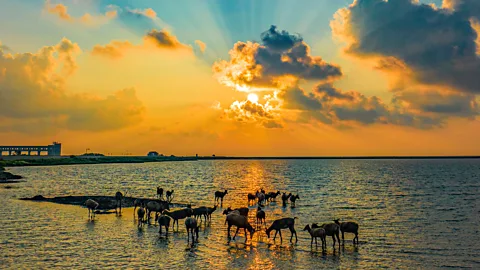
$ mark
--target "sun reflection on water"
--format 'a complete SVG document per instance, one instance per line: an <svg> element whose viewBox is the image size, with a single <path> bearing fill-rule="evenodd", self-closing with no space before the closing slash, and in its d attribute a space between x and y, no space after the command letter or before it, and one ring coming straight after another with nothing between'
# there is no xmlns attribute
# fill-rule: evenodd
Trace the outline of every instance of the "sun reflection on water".
<svg viewBox="0 0 480 270"><path fill-rule="evenodd" d="M480 166L468 166L468 171L460 164L452 164L453 172L445 171L439 176L436 172L437 164L424 163L420 168L414 163L386 161L249 161L217 161L147 164L136 164L13 168L12 172L27 176L27 183L19 184L18 189L0 189L1 216L0 225L5 233L0 235L1 258L4 268L85 268L96 267L194 269L270 269L365 268L392 267L391 260L399 268L423 268L447 266L458 267L466 264L477 269L480 264L473 250L465 248L480 242L479 234L472 234L477 223L471 213L480 210L471 204L478 194L480 187L474 175L480 175ZM125 187L134 196L154 196L155 187L160 185L175 192L177 202L191 202L196 206L213 206L213 191L228 189L223 208L217 209L210 223L202 223L198 242L193 247L188 244L183 221L179 222L179 231L158 237L158 226L147 225L139 229L133 218L133 208L126 208L121 216L109 215L97 215L94 221L87 221L87 209L76 206L20 201L15 198L37 195L54 196L79 194L113 194L120 187ZM252 240L246 239L241 229L235 241L228 242L226 235L225 216L221 214L225 207L247 207L247 193L254 193L262 188L269 192L278 190L301 194L296 208L282 207L280 199L265 206L268 226L275 218L296 216L297 244L291 244L289 230L282 231L283 241L268 239L263 228L256 231ZM321 248L311 247L309 234L301 229L307 224L328 222L335 218L354 219L360 223L360 246L352 246L353 235L346 234L345 247L333 249L331 238L327 238L327 251L322 253ZM253 226L257 206L249 206L249 219ZM449 235L439 235L440 227L449 230ZM428 179L429 171L435 176L435 180ZM448 193L441 186L449 186ZM463 190L463 185L467 185L469 190Z"/></svg>

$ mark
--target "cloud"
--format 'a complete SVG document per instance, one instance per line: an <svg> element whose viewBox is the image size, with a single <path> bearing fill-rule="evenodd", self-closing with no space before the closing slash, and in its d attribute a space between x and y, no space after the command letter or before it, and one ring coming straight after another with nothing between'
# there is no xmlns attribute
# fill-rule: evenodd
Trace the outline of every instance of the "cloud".
<svg viewBox="0 0 480 270"><path fill-rule="evenodd" d="M298 88L294 88L281 92L280 96L285 102L284 108L288 109L301 110L309 111L316 110L322 110L322 104L320 100L312 93L305 93L304 89Z"/></svg>
<svg viewBox="0 0 480 270"><path fill-rule="evenodd" d="M0 49L0 118L3 118L1 128L5 130L24 132L27 128L31 133L40 133L53 128L76 130L95 131L114 130L137 124L142 120L144 109L143 103L137 99L134 89L124 89L104 98L83 94L68 94L66 87L66 79L74 72L77 65L75 61L75 54L80 52L78 45L65 38L56 46L45 46L35 53L6 54ZM57 72L61 66L61 73Z"/></svg>
<svg viewBox="0 0 480 270"><path fill-rule="evenodd" d="M289 85L292 80L328 81L338 78L343 74L338 66L324 62L321 57L311 55L310 48L303 40L300 36L292 35L285 31L278 31L275 26L271 26L269 30L261 34L262 43L250 42L237 42L230 52L230 61L223 60L215 62L213 66L213 70L219 82L230 87L233 87L240 91L250 91L270 89L283 86L287 81Z"/></svg>
<svg viewBox="0 0 480 270"><path fill-rule="evenodd" d="M453 9L442 9L408 0L385 1L381 0L356 0L351 6L338 10L331 24L334 36L347 43L346 53L365 58L393 58L413 72L409 74L417 83L431 85L447 85L458 91L473 93L480 93L480 59L477 54L477 33L474 29L471 21L471 17L480 15L479 1L448 1L446 5Z"/></svg>
<svg viewBox="0 0 480 270"><path fill-rule="evenodd" d="M147 33L145 37L146 40L151 40L157 46L161 48L174 49L191 49L191 47L180 42L178 40L175 36L171 34L166 30L156 30L154 29Z"/></svg>
<svg viewBox="0 0 480 270"><path fill-rule="evenodd" d="M133 29L137 32L143 32L147 30L159 28L171 29L171 27L160 18L158 17L156 12L152 8L140 9L132 9L128 7L120 7L116 5L108 5L107 9L116 11L117 15L116 20L119 22L124 24L124 26L130 29Z"/></svg>
<svg viewBox="0 0 480 270"><path fill-rule="evenodd" d="M153 44L153 47L158 49L179 50L184 50L191 51L192 47L183 43L179 42L177 38L166 30L160 30L160 31L153 29L145 35L143 40L143 44L135 45L127 41L112 41L108 44L104 45L95 45L91 52L92 55L101 56L113 59L117 59L122 57L127 50L132 49L150 49Z"/></svg>
<svg viewBox="0 0 480 270"><path fill-rule="evenodd" d="M478 104L474 95L452 92L438 91L430 89L425 90L410 90L397 92L394 96L394 100L403 102L402 106L407 107L418 112L423 113L437 114L443 117L463 117L473 119L480 113Z"/></svg>
<svg viewBox="0 0 480 270"><path fill-rule="evenodd" d="M127 12L137 15L146 17L152 19L156 19L157 17L157 13L151 8L148 8L144 9L127 9Z"/></svg>
<svg viewBox="0 0 480 270"><path fill-rule="evenodd" d="M93 55L102 56L115 59L117 58L121 58L123 56L125 48L126 49L132 48L135 46L134 45L127 41L112 41L112 42L108 44L103 46L101 45L95 45L91 53Z"/></svg>
<svg viewBox="0 0 480 270"><path fill-rule="evenodd" d="M46 0L45 3L45 7L48 12L52 14L56 14L60 19L67 21L71 21L74 19L73 18L68 12L68 7L64 6L66 5L60 4L52 5L50 0Z"/></svg>
<svg viewBox="0 0 480 270"><path fill-rule="evenodd" d="M44 8L48 13L56 15L60 19L64 21L71 22L75 22L82 23L86 25L91 25L91 26L105 23L112 19L116 18L118 14L117 10L111 9L107 10L104 14L100 15L93 15L86 13L79 17L75 17L68 13L68 7L65 5L60 3L56 4L57 5L52 4L50 0L45 0L45 6Z"/></svg>
<svg viewBox="0 0 480 270"><path fill-rule="evenodd" d="M319 84L309 93L298 87L283 90L279 95L282 100L282 111L295 110L298 114L297 121L308 122L312 119L338 128L351 127L357 125L371 125L376 124L405 126L423 129L429 129L443 126L448 119L455 117L474 119L479 113L479 108L474 96L451 92L447 94L442 91L430 89L413 90L411 89L397 92L389 103L385 103L379 98L375 96L368 97L356 91L342 91L329 84Z"/></svg>
<svg viewBox="0 0 480 270"><path fill-rule="evenodd" d="M282 52L288 50L292 48L297 44L303 42L303 38L299 35L293 35L284 30L278 31L276 26L272 25L269 30L266 31L261 34L261 38L263 45L275 51Z"/></svg>
<svg viewBox="0 0 480 270"><path fill-rule="evenodd" d="M477 49L476 52L477 56L480 56L480 21L477 19L471 19L470 21L473 29L474 29L477 35L477 37L475 41Z"/></svg>
<svg viewBox="0 0 480 270"><path fill-rule="evenodd" d="M195 44L199 47L200 51L203 53L205 52L206 48L207 47L205 43L200 40L195 40Z"/></svg>
<svg viewBox="0 0 480 270"><path fill-rule="evenodd" d="M412 83L412 79L404 79L396 84L392 99L387 102L376 96L366 96L356 91L342 91L334 86L334 81L342 76L340 67L323 62L320 57L311 56L309 48L300 35L294 35L273 26L261 35L261 43L251 42L237 42L230 52L230 61L218 61L213 65L213 69L220 83L244 92L261 91L268 93L264 101L253 102L249 99L242 101L235 101L225 112L228 119L246 123L256 122L264 127L275 126L271 121L278 123L290 122L293 116L298 122L309 123L314 121L340 128L365 125L392 125L405 126L423 129L442 127L448 119L456 117L475 119L479 111L474 95L455 92L447 87L436 87L423 85L416 82ZM418 53L428 50L421 41L419 47L409 43L397 49L388 39L389 35L395 35L395 30L390 33L385 29L386 40L370 40L370 36L377 33L354 27L353 21L363 21L360 15L352 19L347 8L336 14L343 16L341 21L337 18L335 28L337 35L341 34L349 43L348 52L363 57L375 57L379 59L376 69L413 76L419 72L406 59L377 52L376 47L403 50L409 50ZM363 9L369 9L372 4L384 5L388 2L368 0L357 0L353 6L361 4ZM389 1L400 8L420 6L404 0ZM304 90L300 85L301 80L318 83L311 91ZM421 7L437 13L437 8ZM383 9L380 17L389 17ZM357 36L364 38L359 40L365 44L358 44ZM358 34L360 30L365 31L365 36ZM383 20L377 27L383 28ZM429 62L427 58L419 61ZM404 26L394 24L397 28ZM346 26L351 21L352 26ZM407 33L402 37L406 39ZM367 20L378 20L373 18Z"/></svg>
<svg viewBox="0 0 480 270"><path fill-rule="evenodd" d="M8 46L4 45L0 42L0 50L6 51L10 51L11 50Z"/></svg>
<svg viewBox="0 0 480 270"><path fill-rule="evenodd" d="M65 38L63 38L59 44L55 48L59 55L59 59L63 60L63 70L67 75L71 75L77 68L77 65L75 59L77 54L82 52L81 51L81 50L77 43L73 43L69 40Z"/></svg>
<svg viewBox="0 0 480 270"><path fill-rule="evenodd" d="M237 101L233 102L228 109L224 110L224 116L228 119L243 123L255 123L267 128L282 128L283 126L279 117L279 109L280 103L276 95L270 95L265 97L266 101L265 104L249 101L251 100Z"/></svg>
<svg viewBox="0 0 480 270"><path fill-rule="evenodd" d="M343 100L352 101L354 100L354 95L352 94L344 93L338 89L333 86L332 84L328 83L326 84L320 84L316 86L315 91L316 93L320 94L320 95L324 101L329 101L333 99Z"/></svg>
<svg viewBox="0 0 480 270"><path fill-rule="evenodd" d="M449 9L457 13L461 14L461 16L466 17L473 17L480 18L480 2L476 0L444 0L442 6L444 8Z"/></svg>

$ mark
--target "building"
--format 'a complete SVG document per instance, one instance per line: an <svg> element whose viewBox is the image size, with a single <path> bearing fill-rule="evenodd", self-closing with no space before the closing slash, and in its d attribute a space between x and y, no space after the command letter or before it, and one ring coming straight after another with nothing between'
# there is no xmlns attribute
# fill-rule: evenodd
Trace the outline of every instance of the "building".
<svg viewBox="0 0 480 270"><path fill-rule="evenodd" d="M12 156L13 155L26 155L31 156L33 152L37 155L41 155L43 153L42 152L47 154L49 156L61 156L61 143L55 142L54 141L52 145L42 146L0 146L0 156L2 156L4 152L8 152L8 155Z"/></svg>
<svg viewBox="0 0 480 270"><path fill-rule="evenodd" d="M147 156L152 157L158 157L159 155L159 153L155 151L152 151L148 153Z"/></svg>

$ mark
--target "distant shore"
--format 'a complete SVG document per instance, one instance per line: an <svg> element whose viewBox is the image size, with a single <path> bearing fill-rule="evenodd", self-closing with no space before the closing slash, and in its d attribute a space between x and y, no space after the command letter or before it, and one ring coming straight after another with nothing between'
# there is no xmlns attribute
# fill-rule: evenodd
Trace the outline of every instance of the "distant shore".
<svg viewBox="0 0 480 270"><path fill-rule="evenodd" d="M141 156L143 157L135 156L93 156L95 157L70 156L54 157L45 156L39 157L32 158L32 157L13 159L0 159L0 167L8 167L31 166L43 166L66 165L96 164L125 163L138 163L157 162L180 161L188 161L197 160L196 158L186 157L151 157Z"/></svg>
<svg viewBox="0 0 480 270"><path fill-rule="evenodd" d="M87 164L100 164L123 163L138 163L161 162L184 161L213 160L341 160L365 160L388 159L480 159L480 156L333 156L315 157L311 156L301 157L244 157L222 156L159 156L155 157L139 156L63 156L57 157L43 156L39 157L37 156L13 157L0 157L0 168L5 167L34 166L76 165ZM10 173L0 170L0 179L4 179L10 177L14 177Z"/></svg>
<svg viewBox="0 0 480 270"><path fill-rule="evenodd" d="M337 160L341 159L346 160L350 159L354 160L359 159L367 160L384 159L480 159L480 156L293 156L263 157L243 157L221 156L206 156L200 157L199 155L198 160L301 160L305 159L310 160L328 160L330 159Z"/></svg>

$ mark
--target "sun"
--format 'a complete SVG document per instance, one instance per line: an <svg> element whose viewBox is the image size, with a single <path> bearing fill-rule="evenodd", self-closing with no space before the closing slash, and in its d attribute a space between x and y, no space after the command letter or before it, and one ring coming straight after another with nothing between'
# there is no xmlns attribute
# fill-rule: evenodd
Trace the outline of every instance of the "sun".
<svg viewBox="0 0 480 270"><path fill-rule="evenodd" d="M249 94L247 98L250 102L254 103L258 103L259 98L258 95L252 93L250 94Z"/></svg>

